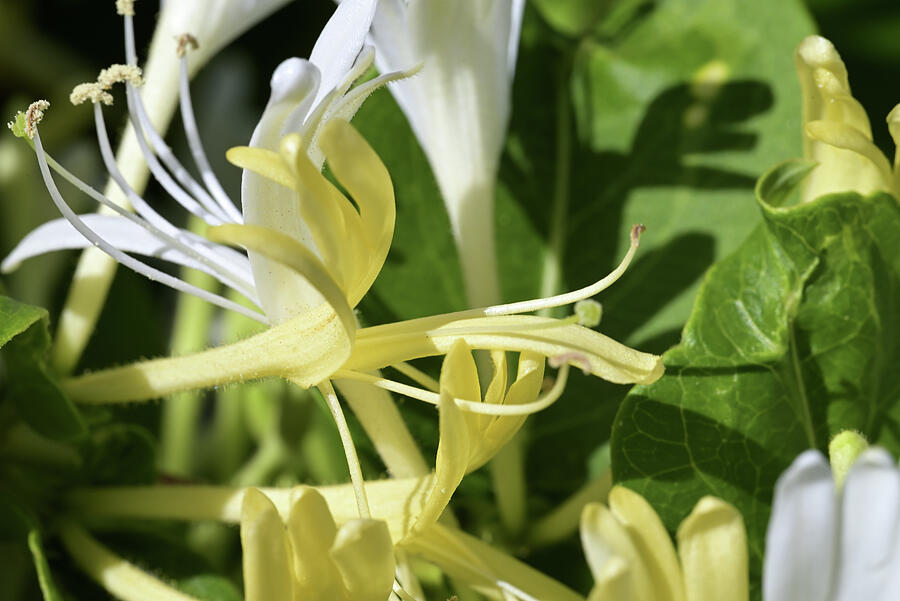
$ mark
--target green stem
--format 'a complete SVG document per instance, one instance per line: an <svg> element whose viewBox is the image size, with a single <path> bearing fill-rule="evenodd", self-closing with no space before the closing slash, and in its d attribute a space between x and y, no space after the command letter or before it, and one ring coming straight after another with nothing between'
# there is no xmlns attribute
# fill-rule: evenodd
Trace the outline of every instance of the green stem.
<svg viewBox="0 0 900 601"><path fill-rule="evenodd" d="M556 508L536 522L532 527L528 535L528 543L532 546L539 547L553 544L566 538L579 527L582 510L587 503L606 501L612 482L611 470L607 469L601 476L586 483L577 491Z"/></svg>
<svg viewBox="0 0 900 601"><path fill-rule="evenodd" d="M544 255L540 297L548 297L557 294L562 287L562 267L567 243L567 220L569 204L571 167L571 126L570 101L568 85L571 68L570 59L564 58L558 71L559 78L556 84L556 155L555 177L552 206L550 217L547 248ZM540 312L541 315L553 316L552 309Z"/></svg>
<svg viewBox="0 0 900 601"><path fill-rule="evenodd" d="M43 437L23 423L19 423L8 429L0 446L0 456L13 459L17 462L54 469L71 470L81 467L82 463L81 457L71 446Z"/></svg>
<svg viewBox="0 0 900 601"><path fill-rule="evenodd" d="M61 541L78 566L107 591L112 595L125 601L197 601L197 599L181 592L122 558L100 543L78 524L67 520L61 524L59 533Z"/></svg>
<svg viewBox="0 0 900 601"><path fill-rule="evenodd" d="M198 424L203 402L203 393L199 391L189 391L172 395L162 404L159 457L159 467L164 472L186 477L193 476ZM179 295L173 330L171 349L173 355L183 355L201 350L207 345L211 322L215 312L214 306L192 295ZM208 274L184 268L181 277L188 283L210 290L217 286L216 280ZM199 220L193 217L190 229L195 230Z"/></svg>
<svg viewBox="0 0 900 601"><path fill-rule="evenodd" d="M503 447L499 450L490 462L490 475L501 522L508 533L514 535L520 533L525 523L526 513L526 492L527 488L525 476L524 461L525 435L521 430Z"/></svg>
<svg viewBox="0 0 900 601"><path fill-rule="evenodd" d="M272 473L283 463L285 456L284 444L279 437L270 436L263 441L261 445L250 459L232 478L232 483L238 486L254 486L265 482Z"/></svg>

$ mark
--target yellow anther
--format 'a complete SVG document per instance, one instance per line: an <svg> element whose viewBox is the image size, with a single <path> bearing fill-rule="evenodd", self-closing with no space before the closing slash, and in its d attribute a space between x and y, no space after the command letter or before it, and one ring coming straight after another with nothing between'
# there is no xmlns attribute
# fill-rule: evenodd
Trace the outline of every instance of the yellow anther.
<svg viewBox="0 0 900 601"><path fill-rule="evenodd" d="M179 58L184 57L189 48L195 50L199 47L197 39L189 33L184 33L175 37L177 44L176 54Z"/></svg>
<svg viewBox="0 0 900 601"><path fill-rule="evenodd" d="M45 111L49 108L50 104L47 100L39 100L30 104L25 114L25 135L32 140L36 132L36 127L43 117Z"/></svg>
<svg viewBox="0 0 900 601"><path fill-rule="evenodd" d="M110 105L114 102L112 95L105 91L101 85L95 82L79 84L73 89L69 97L70 101L73 105L79 105L87 101L94 103L101 102L106 105Z"/></svg>
<svg viewBox="0 0 900 601"><path fill-rule="evenodd" d="M104 89L109 89L116 83L123 82L127 82L139 87L142 83L142 74L140 68L132 65L114 64L109 67L101 71L97 79L97 83Z"/></svg>
<svg viewBox="0 0 900 601"><path fill-rule="evenodd" d="M116 0L116 9L118 14L122 16L134 16L134 0Z"/></svg>

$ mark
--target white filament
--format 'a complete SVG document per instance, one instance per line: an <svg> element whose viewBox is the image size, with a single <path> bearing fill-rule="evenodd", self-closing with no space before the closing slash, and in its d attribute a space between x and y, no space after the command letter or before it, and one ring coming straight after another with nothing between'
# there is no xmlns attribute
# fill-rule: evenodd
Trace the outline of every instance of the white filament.
<svg viewBox="0 0 900 601"><path fill-rule="evenodd" d="M54 203L60 212L82 236L120 263L153 281L158 281L179 291L191 294L218 306L235 311L252 319L267 323L266 317L257 312L246 308L235 302L182 281L164 272L149 266L117 249L98 235L75 214L62 197L50 172L39 134L36 130L33 141L42 177Z"/></svg>
<svg viewBox="0 0 900 601"><path fill-rule="evenodd" d="M209 191L227 215L229 219L236 223L243 223L243 216L224 190L212 169L202 144L192 105L187 64L187 57L183 56L180 60L180 108L185 134L196 165L200 171L201 176Z"/></svg>

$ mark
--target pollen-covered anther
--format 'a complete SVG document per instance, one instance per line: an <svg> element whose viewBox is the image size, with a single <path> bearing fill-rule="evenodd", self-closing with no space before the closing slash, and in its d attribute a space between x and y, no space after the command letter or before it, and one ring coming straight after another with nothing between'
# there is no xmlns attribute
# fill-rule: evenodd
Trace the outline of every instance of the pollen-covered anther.
<svg viewBox="0 0 900 601"><path fill-rule="evenodd" d="M176 53L179 58L184 57L189 50L196 50L200 46L197 40L191 33L184 33L174 37L177 43Z"/></svg>
<svg viewBox="0 0 900 601"><path fill-rule="evenodd" d="M117 14L124 16L134 16L134 0L116 0L116 6Z"/></svg>
<svg viewBox="0 0 900 601"><path fill-rule="evenodd" d="M642 224L634 224L631 230L630 236L632 244L635 244L639 242L640 237L646 229L646 226Z"/></svg>
<svg viewBox="0 0 900 601"><path fill-rule="evenodd" d="M116 83L123 82L130 83L135 86L139 86L143 83L141 70L138 66L119 64L114 64L109 67L101 71L97 79L97 83L104 89L109 89Z"/></svg>
<svg viewBox="0 0 900 601"><path fill-rule="evenodd" d="M37 130L36 128L38 124L42 119L45 111L49 108L50 104L47 100L42 99L31 103L25 113L25 133L28 138L33 139Z"/></svg>
<svg viewBox="0 0 900 601"><path fill-rule="evenodd" d="M586 375L590 375L592 371L590 360L585 354L573 351L549 357L548 362L551 367L558 368L568 364L576 364Z"/></svg>
<svg viewBox="0 0 900 601"><path fill-rule="evenodd" d="M113 98L111 94L106 91L99 83L93 82L79 84L73 88L69 98L70 102L74 105L79 105L87 101L94 103L102 102L104 104L109 105L113 105Z"/></svg>

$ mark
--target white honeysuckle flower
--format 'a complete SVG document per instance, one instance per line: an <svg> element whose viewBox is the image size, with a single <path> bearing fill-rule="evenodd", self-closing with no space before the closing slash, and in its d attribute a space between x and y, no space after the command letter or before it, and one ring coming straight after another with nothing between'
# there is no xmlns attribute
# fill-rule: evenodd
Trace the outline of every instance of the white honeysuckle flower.
<svg viewBox="0 0 900 601"><path fill-rule="evenodd" d="M188 62L190 70L205 63L221 49L251 27L291 1L289 0L161 0L160 19L157 24L157 38L163 40L171 40L189 31L197 39L199 47L189 58ZM133 4L133 0L126 2L119 0L117 6ZM165 60L164 53L160 53L160 60Z"/></svg>
<svg viewBox="0 0 900 601"><path fill-rule="evenodd" d="M361 328L353 312L380 272L392 240L396 209L390 176L373 149L348 122L366 96L379 86L408 73L388 73L353 87L374 60L374 52L363 45L374 11L374 0L347 0L336 10L315 47L311 61L290 58L277 69L272 80L272 96L248 146L229 149L227 159L245 170L242 189L243 215L218 185L202 149L190 102L186 58L181 61L182 122L203 183L196 182L149 123L137 90L141 74L135 65L115 65L101 72L97 82L74 89L72 101L92 100L102 155L111 175L134 206L137 214L124 210L55 163L43 150L37 123L46 104L35 103L11 125L22 137L31 137L48 192L64 217L27 236L2 264L8 269L30 256L58 248L92 244L140 274L272 326L249 338L189 355L150 360L93 372L65 380L62 387L78 403L115 403L151 399L182 391L270 377L281 377L305 388L317 386L325 396L339 429L363 516L366 504L361 472L350 435L331 382L365 384L374 392L392 391L438 405L441 397L433 381L406 362L428 356L447 355L460 340L474 349L494 351L496 365L506 368L499 354L518 351L535 372L548 358L564 383L568 364L612 382L651 384L664 373L661 357L637 351L578 324L576 315L563 320L522 314L583 301L607 288L623 274L637 251L643 226L632 227L630 248L620 264L605 277L581 289L559 295ZM125 82L130 116L150 170L168 194L208 226L204 237L177 228L160 215L126 183L113 160L101 106L112 99L108 91L115 82ZM521 424L519 417L541 410L560 397L561 385L534 401L521 402L522 383L506 397L510 405L454 398L466 411L504 418L475 418L488 440L472 447L471 462L485 461ZM196 287L127 254L153 255L209 273L251 301L253 308ZM84 192L117 213L114 217L76 215L62 197L50 172L51 168ZM405 447L398 442L405 431L398 416L394 423L369 421L367 431L380 449L392 453ZM382 377L376 370L391 367L420 386L412 386ZM320 173L325 159L341 190ZM424 471L410 463L409 476ZM224 245L243 246L247 255Z"/></svg>
<svg viewBox="0 0 900 601"><path fill-rule="evenodd" d="M370 34L378 52L376 64L382 73L422 65L421 71L414 77L391 86L391 91L405 114L429 161L444 199L460 255L466 287L471 305L479 307L499 300L494 245L494 183L510 114L512 78L514 74L524 0L473 0L465 2L444 2L432 0L381 0Z"/></svg>
<svg viewBox="0 0 900 601"><path fill-rule="evenodd" d="M842 488L838 489L828 461L819 451L811 450L803 452L781 476L776 484L772 512L767 532L763 582L764 601L893 601L900 597L900 470L890 454L882 448L873 447L862 452L850 468Z"/></svg>
<svg viewBox="0 0 900 601"><path fill-rule="evenodd" d="M131 123L139 133L138 143L151 172L167 192L187 210L211 226L233 223L265 223L281 230L282 220L268 224L258 202L268 191L251 189L245 178L244 215L227 196L210 167L198 133L190 97L188 67L190 52L180 52L181 114L191 151L202 177L203 186L190 175L149 121L144 101L136 89L140 83L132 25L133 17L127 3L118 3L125 21L127 66L114 66L101 72L97 83L78 85L72 96L73 102L93 101L99 142L105 166L137 213L132 215L48 158L45 179L51 192L56 188L49 176L49 167L116 214L74 215L60 196L64 218L44 224L27 235L2 262L2 271L10 272L26 259L46 252L96 245L123 264L151 278L267 324L279 319L281 306L273 308L273 317L197 288L129 256L125 252L156 257L207 272L264 309L265 278L254 278L247 256L171 224L136 193L119 171L112 153L101 106L113 101L107 90L118 81L125 82ZM295 58L284 61L272 77L273 96L253 137L254 144L275 149L283 134L299 132L308 150L320 168L324 159L314 142L321 127L331 118L350 118L369 93L397 74L389 74L352 88L354 82L373 62L373 52L362 47L374 13L374 0L352 0L337 9L316 43L311 61ZM226 5L241 4L248 19L265 12L259 3L219 2L226 13ZM273 184L268 198L274 205L287 189ZM186 23L186 9L175 9L180 17L172 22ZM168 59L175 63L174 48ZM38 152L39 162L45 153Z"/></svg>

